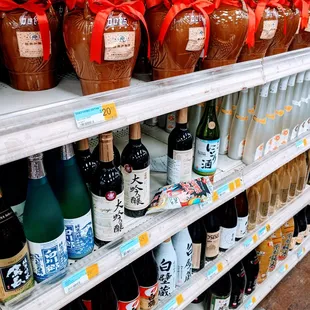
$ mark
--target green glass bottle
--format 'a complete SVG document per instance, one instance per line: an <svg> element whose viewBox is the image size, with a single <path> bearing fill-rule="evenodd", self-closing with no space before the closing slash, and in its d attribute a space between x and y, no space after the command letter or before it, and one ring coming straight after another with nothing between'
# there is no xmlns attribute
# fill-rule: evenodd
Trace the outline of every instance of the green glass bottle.
<svg viewBox="0 0 310 310"><path fill-rule="evenodd" d="M43 164L43 154L39 153L28 158L28 186L26 202L24 212L24 228L29 247L30 256L36 281L40 282L56 274L64 275L68 262L68 258L65 233L63 215L59 204L47 180Z"/></svg>
<svg viewBox="0 0 310 310"><path fill-rule="evenodd" d="M57 186L55 193L61 207L64 218L68 255L69 258L74 259L78 259L83 257L92 252L94 245L94 240L92 220L91 209L91 200L86 186L83 181L81 173L75 158L73 146L71 143L60 148L60 154L61 160L58 162L56 182Z"/></svg>
<svg viewBox="0 0 310 310"><path fill-rule="evenodd" d="M196 134L195 147L194 163L193 168L194 172L200 175L209 176L214 175L217 167L218 157L219 153L220 135L220 130L216 114L216 100L212 100L207 102L203 116L197 128Z"/></svg>

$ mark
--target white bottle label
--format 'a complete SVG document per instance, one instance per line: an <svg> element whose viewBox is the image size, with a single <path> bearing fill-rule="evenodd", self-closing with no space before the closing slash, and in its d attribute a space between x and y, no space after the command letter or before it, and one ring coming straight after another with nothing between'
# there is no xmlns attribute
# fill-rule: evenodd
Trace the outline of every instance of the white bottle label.
<svg viewBox="0 0 310 310"><path fill-rule="evenodd" d="M213 233L207 232L206 248L206 252L205 254L206 258L211 258L216 257L219 253L220 235L220 231L218 231Z"/></svg>
<svg viewBox="0 0 310 310"><path fill-rule="evenodd" d="M270 83L267 83L263 85L260 89L259 96L262 97L268 97L268 92Z"/></svg>
<svg viewBox="0 0 310 310"><path fill-rule="evenodd" d="M295 126L292 131L291 136L291 140L295 139L297 137L299 129L299 124Z"/></svg>
<svg viewBox="0 0 310 310"><path fill-rule="evenodd" d="M202 173L207 173L211 174L215 173L217 166L219 149L220 139L214 140L202 140L196 137L195 151L194 166L196 170Z"/></svg>
<svg viewBox="0 0 310 310"><path fill-rule="evenodd" d="M127 209L135 211L142 210L148 207L150 200L150 166L144 169L138 170L133 170L131 166L126 164L124 167L122 165L121 170L123 175L124 181L124 185L125 205Z"/></svg>
<svg viewBox="0 0 310 310"><path fill-rule="evenodd" d="M65 229L62 234L57 238L51 241L43 243L38 243L32 242L28 240L30 256L36 280L40 282L57 273L66 268L68 263L68 258L66 242Z"/></svg>
<svg viewBox="0 0 310 310"><path fill-rule="evenodd" d="M299 127L298 137L300 135L301 135L307 131L307 121L303 121Z"/></svg>
<svg viewBox="0 0 310 310"><path fill-rule="evenodd" d="M229 306L230 296L225 299L217 298L216 296L212 296L211 303L211 305L210 310L227 310Z"/></svg>
<svg viewBox="0 0 310 310"><path fill-rule="evenodd" d="M273 150L275 150L279 148L281 143L281 134L276 134L273 138L273 143L274 147Z"/></svg>
<svg viewBox="0 0 310 310"><path fill-rule="evenodd" d="M176 285L179 286L183 285L183 284L191 278L192 274L192 258L193 250L192 243L188 243L186 244L186 248L184 252L180 252L177 248L178 244L173 243L176 251L177 257L177 280ZM184 247L183 242L183 244L179 244L183 249Z"/></svg>
<svg viewBox="0 0 310 310"><path fill-rule="evenodd" d="M286 129L283 129L281 135L281 145L287 144L289 136L290 131L287 127Z"/></svg>
<svg viewBox="0 0 310 310"><path fill-rule="evenodd" d="M273 138L272 138L268 140L265 146L264 153L264 155L266 155L273 150Z"/></svg>
<svg viewBox="0 0 310 310"><path fill-rule="evenodd" d="M124 220L124 191L117 195L114 191L106 192L106 197L97 196L92 192L93 211L93 215L95 235L96 238L102 241L111 241L116 238L122 235L124 228L123 224Z"/></svg>
<svg viewBox="0 0 310 310"><path fill-rule="evenodd" d="M201 244L199 243L193 243L193 249L192 264L192 268L195 269L199 269L200 267L201 248Z"/></svg>
<svg viewBox="0 0 310 310"><path fill-rule="evenodd" d="M276 32L278 24L278 20L265 20L263 24L263 29L261 34L260 39L272 39L274 36Z"/></svg>
<svg viewBox="0 0 310 310"><path fill-rule="evenodd" d="M205 39L204 27L190 27L189 30L189 37L188 42L186 47L186 51L200 51L204 47Z"/></svg>
<svg viewBox="0 0 310 310"><path fill-rule="evenodd" d="M25 201L21 202L21 203L17 205L11 206L11 208L15 214L18 218L21 223L23 224L23 216L25 204L26 201Z"/></svg>
<svg viewBox="0 0 310 310"><path fill-rule="evenodd" d="M255 152L254 161L255 161L263 157L264 149L264 143L261 144L257 147Z"/></svg>
<svg viewBox="0 0 310 310"><path fill-rule="evenodd" d="M236 238L243 238L245 235L247 231L248 221L248 216L244 217L238 217L237 226L236 234Z"/></svg>
<svg viewBox="0 0 310 310"><path fill-rule="evenodd" d="M229 140L229 135L226 135L224 138L223 145L223 149L225 154L227 154L228 150ZM221 141L222 143L222 140Z"/></svg>
<svg viewBox="0 0 310 310"><path fill-rule="evenodd" d="M65 228L68 254L69 258L75 259L83 257L91 252L94 246L94 240L92 220L91 213L90 209L89 212L82 216L78 218L72 219L64 219Z"/></svg>
<svg viewBox="0 0 310 310"><path fill-rule="evenodd" d="M192 178L193 153L193 152L192 148L191 150L181 151L173 150L173 159L168 156L167 165L168 163L167 172L167 183L169 184L173 184L178 183L182 181L190 181Z"/></svg>
<svg viewBox="0 0 310 310"><path fill-rule="evenodd" d="M245 143L245 139L243 139L239 144L237 156L241 158L243 156Z"/></svg>
<svg viewBox="0 0 310 310"><path fill-rule="evenodd" d="M233 228L227 228L221 227L220 232L220 248L224 249L228 249L232 247L233 246L235 242L236 232L237 226Z"/></svg>

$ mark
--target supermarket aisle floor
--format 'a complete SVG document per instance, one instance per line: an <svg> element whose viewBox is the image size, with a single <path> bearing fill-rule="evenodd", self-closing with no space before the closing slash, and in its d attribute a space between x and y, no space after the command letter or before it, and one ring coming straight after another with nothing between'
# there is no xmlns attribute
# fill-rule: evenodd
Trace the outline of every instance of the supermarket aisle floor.
<svg viewBox="0 0 310 310"><path fill-rule="evenodd" d="M310 254L308 254L300 263L296 265L294 269L289 273L258 306L266 310L310 310Z"/></svg>

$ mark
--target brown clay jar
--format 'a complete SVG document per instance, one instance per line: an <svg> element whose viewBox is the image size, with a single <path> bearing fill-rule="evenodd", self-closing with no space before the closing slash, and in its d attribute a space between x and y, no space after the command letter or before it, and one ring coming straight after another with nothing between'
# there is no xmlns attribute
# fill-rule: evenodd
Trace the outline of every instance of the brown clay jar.
<svg viewBox="0 0 310 310"><path fill-rule="evenodd" d="M225 4L221 4L210 16L210 29L211 31L208 51L207 56L201 63L202 69L208 69L222 66L236 63L241 50L245 42L248 28L248 14L241 8Z"/></svg>
<svg viewBox="0 0 310 310"><path fill-rule="evenodd" d="M299 25L300 11L296 8L292 8L283 4L283 11L278 9L278 27L275 35L266 53L266 56L269 56L287 52L290 45L295 35ZM286 34L283 33L284 23L284 16L286 16Z"/></svg>
<svg viewBox="0 0 310 310"><path fill-rule="evenodd" d="M204 45L204 28L202 16L201 14L192 9L187 9L182 11L175 17L167 31L163 44L159 44L158 38L163 20L167 14L168 10L164 5L159 5L147 10L145 17L147 23L150 36L151 46L151 64L153 68L153 79L156 80L193 72ZM193 30L190 28L196 28Z"/></svg>
<svg viewBox="0 0 310 310"><path fill-rule="evenodd" d="M258 59L264 57L268 48L271 43L276 31L278 23L278 14L275 8L266 7L263 15L260 21L259 25L255 34L255 44L253 47L249 48L247 44L245 43L242 49L239 57L238 62L253 60Z"/></svg>
<svg viewBox="0 0 310 310"><path fill-rule="evenodd" d="M308 24L305 29L299 29L299 32L295 35L293 40L289 47L289 50L295 50L310 47L310 26L308 21ZM310 15L310 11L309 9L309 13Z"/></svg>
<svg viewBox="0 0 310 310"><path fill-rule="evenodd" d="M8 70L12 87L25 91L37 91L49 89L55 87L57 84L56 63L58 54L58 46L61 34L59 30L60 23L53 8L51 6L46 12L49 25L51 41L51 54L49 60L43 60L43 51L42 44L40 45L29 47L31 43L38 40L38 36L40 32L38 23L36 22L35 13L29 12L23 9L18 9L6 12L0 12L0 48L2 49L4 64Z"/></svg>
<svg viewBox="0 0 310 310"><path fill-rule="evenodd" d="M103 42L103 49L102 64L90 61L90 46L95 16L89 9L86 3L84 10L76 9L65 14L64 23L64 38L68 56L80 80L82 88L83 94L87 95L123 87L129 86L134 66L138 55L141 38L141 31L139 22L126 15L122 12L114 11L110 14L106 24L104 35L108 35L108 37L111 41L121 35L120 32L129 32L128 37L130 42L129 47L120 47L113 51L113 47L107 47L108 40Z"/></svg>

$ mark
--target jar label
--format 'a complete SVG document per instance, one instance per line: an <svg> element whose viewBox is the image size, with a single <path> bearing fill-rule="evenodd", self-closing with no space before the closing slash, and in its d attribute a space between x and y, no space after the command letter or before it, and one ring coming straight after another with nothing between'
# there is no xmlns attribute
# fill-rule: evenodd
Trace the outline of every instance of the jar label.
<svg viewBox="0 0 310 310"><path fill-rule="evenodd" d="M263 157L264 147L264 143L261 144L257 147L255 152L254 161L255 161Z"/></svg>
<svg viewBox="0 0 310 310"><path fill-rule="evenodd" d="M92 192L93 211L94 229L96 238L102 241L111 241L116 238L122 235L124 228L123 224L124 220L124 191L117 195L116 193L111 191L107 193L105 197L98 196L93 193Z"/></svg>
<svg viewBox="0 0 310 310"><path fill-rule="evenodd" d="M220 232L220 248L225 249L227 250L233 246L235 242L236 232L237 226L232 228L227 228L221 227Z"/></svg>
<svg viewBox="0 0 310 310"><path fill-rule="evenodd" d="M22 57L29 58L34 58L43 57L43 47L42 42L41 35L40 31L25 32L21 32L17 31L16 34L17 38L17 42L20 56Z"/></svg>
<svg viewBox="0 0 310 310"><path fill-rule="evenodd" d="M90 253L94 246L94 240L92 220L91 214L91 210L86 214L78 218L70 219L64 219L65 228L68 254L69 258L80 258Z"/></svg>
<svg viewBox="0 0 310 310"><path fill-rule="evenodd" d="M193 155L193 149L189 149L191 150L181 151L173 150L173 159L168 156L167 165L168 163L167 172L167 183L170 184L176 184L176 183L189 181L192 179L192 175Z"/></svg>
<svg viewBox="0 0 310 310"><path fill-rule="evenodd" d="M276 32L278 25L278 20L265 20L263 23L263 29L261 34L260 39L272 39L274 36Z"/></svg>
<svg viewBox="0 0 310 310"><path fill-rule="evenodd" d="M237 223L236 238L243 238L245 235L247 231L248 221L248 216L244 216L246 217L238 217Z"/></svg>
<svg viewBox="0 0 310 310"><path fill-rule="evenodd" d="M189 30L189 37L188 42L186 47L186 51L199 51L203 49L205 41L205 37L204 28L202 27L190 27Z"/></svg>
<svg viewBox="0 0 310 310"><path fill-rule="evenodd" d="M219 253L220 234L220 231L212 233L208 233L207 231L206 251L205 255L207 259L208 258L211 258L217 256Z"/></svg>
<svg viewBox="0 0 310 310"><path fill-rule="evenodd" d="M125 164L124 167L122 165L121 170L123 175L124 181L124 189L125 205L127 209L135 211L142 210L148 207L150 203L150 166L140 170L133 170L130 165Z"/></svg>
<svg viewBox="0 0 310 310"><path fill-rule="evenodd" d="M21 223L23 223L23 217L24 209L26 201L24 201L19 204L12 206L11 207L11 208L15 214L18 218Z"/></svg>
<svg viewBox="0 0 310 310"><path fill-rule="evenodd" d="M54 240L47 242L43 243L39 243L28 241L30 256L36 280L40 282L57 273L63 270L67 267L68 261L68 256L66 242L65 229L62 234Z"/></svg>
<svg viewBox="0 0 310 310"><path fill-rule="evenodd" d="M126 302L127 301L118 301L118 309L121 310L140 310L140 301L139 294L134 300Z"/></svg>
<svg viewBox="0 0 310 310"><path fill-rule="evenodd" d="M32 271L28 251L28 247L26 243L21 251L13 257L5 259L0 259L0 302L6 302L17 295L30 288L34 285L34 280L32 275Z"/></svg>
<svg viewBox="0 0 310 310"><path fill-rule="evenodd" d="M135 40L135 31L128 31L126 32L111 32L109 33L105 32L104 35L105 49L104 56L104 60L109 61L114 61L130 59L134 56Z"/></svg>
<svg viewBox="0 0 310 310"><path fill-rule="evenodd" d="M159 296L158 281L155 285L148 287L144 287L140 286L139 288L140 294L140 306L141 310L150 310L154 308L158 303L158 294Z"/></svg>
<svg viewBox="0 0 310 310"><path fill-rule="evenodd" d="M196 137L195 154L194 162L194 166L196 170L202 173L207 173L211 174L215 173L217 166L219 150L220 139L214 140L203 140Z"/></svg>
<svg viewBox="0 0 310 310"><path fill-rule="evenodd" d="M201 244L199 243L193 243L193 249L192 264L192 268L195 269L199 269L200 267L201 250Z"/></svg>

